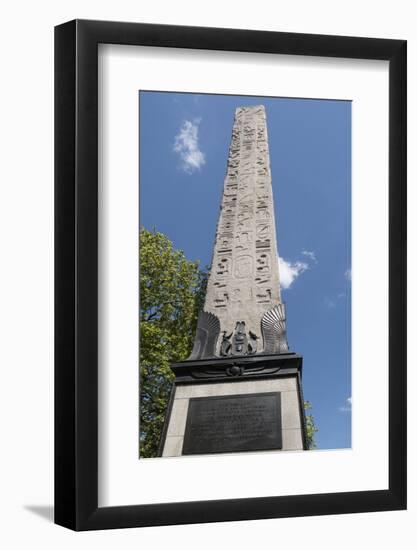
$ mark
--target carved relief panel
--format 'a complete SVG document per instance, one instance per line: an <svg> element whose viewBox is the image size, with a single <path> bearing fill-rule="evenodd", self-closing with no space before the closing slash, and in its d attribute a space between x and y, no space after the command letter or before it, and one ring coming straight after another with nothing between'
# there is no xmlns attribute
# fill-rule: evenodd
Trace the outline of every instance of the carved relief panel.
<svg viewBox="0 0 417 550"><path fill-rule="evenodd" d="M247 338L251 333L252 342L257 342L251 349L262 350L262 340L256 341L260 334L261 320L266 311L278 303L279 296L278 279L278 258L276 250L274 212L273 208L265 111L263 107L239 108L236 113L230 148L212 266L207 289L206 310L216 314L220 322L222 332L227 331L223 343L223 352L228 353L237 346L237 340L243 337L243 326ZM217 349L219 354L221 345L219 340ZM243 345L243 349L248 350L250 346Z"/></svg>

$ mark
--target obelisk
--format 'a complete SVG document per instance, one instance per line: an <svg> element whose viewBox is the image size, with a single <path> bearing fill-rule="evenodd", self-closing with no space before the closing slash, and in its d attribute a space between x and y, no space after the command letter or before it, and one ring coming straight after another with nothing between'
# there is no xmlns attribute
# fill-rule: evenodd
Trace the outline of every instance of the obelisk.
<svg viewBox="0 0 417 550"><path fill-rule="evenodd" d="M304 411L301 386L302 357L289 351L286 334L285 309L281 299L275 217L265 108L261 105L236 109L211 266L203 311L199 315L193 350L188 360L172 365L175 381L160 447L161 456L263 450L303 450L306 445Z"/></svg>
<svg viewBox="0 0 417 550"><path fill-rule="evenodd" d="M217 228L212 265L208 282L204 311L213 314L219 319L222 338L217 343L215 355L239 354L244 355L248 352L267 352L287 351L284 322L285 317L280 290L274 208L265 110L263 106L236 109L220 212ZM266 333L262 338L261 330L262 317L270 310L271 322L282 322L281 332L275 342L267 342L269 326L264 322ZM239 351L234 343L238 330L245 332L247 345Z"/></svg>

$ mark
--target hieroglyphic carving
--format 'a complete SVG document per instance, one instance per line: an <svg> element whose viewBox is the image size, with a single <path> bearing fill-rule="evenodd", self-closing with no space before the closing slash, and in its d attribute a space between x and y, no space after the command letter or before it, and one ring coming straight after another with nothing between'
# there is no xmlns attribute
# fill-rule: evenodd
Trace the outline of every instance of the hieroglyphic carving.
<svg viewBox="0 0 417 550"><path fill-rule="evenodd" d="M225 279L224 278L228 277L231 272L231 257L232 256L219 254L216 265L214 266L216 279L219 278Z"/></svg>
<svg viewBox="0 0 417 550"><path fill-rule="evenodd" d="M263 279L269 280L271 271L271 254L267 250L262 252L258 252L256 256L256 266L257 274L256 281Z"/></svg>
<svg viewBox="0 0 417 550"><path fill-rule="evenodd" d="M244 225L240 226L238 224L238 230L235 239L235 250L240 252L247 251L251 250L253 242L253 231L247 230L244 229Z"/></svg>
<svg viewBox="0 0 417 550"><path fill-rule="evenodd" d="M233 245L233 233L231 230L230 232L226 232L219 235L217 243L218 251L219 253L230 252L232 251Z"/></svg>
<svg viewBox="0 0 417 550"><path fill-rule="evenodd" d="M246 353L250 349L252 353L262 351L264 346L262 339L257 339L261 332L261 321L266 311L281 303L278 272L278 265L268 143L265 110L263 106L237 108L236 112L229 151L224 187L211 270L207 287L205 310L218 316L223 336L217 343L217 354L239 353L235 345L234 336L241 337L243 328L246 335L252 334L250 346L245 344Z"/></svg>
<svg viewBox="0 0 417 550"><path fill-rule="evenodd" d="M268 304L271 302L272 296L272 289L267 287L264 285L257 285L256 288L256 300L258 304Z"/></svg>
<svg viewBox="0 0 417 550"><path fill-rule="evenodd" d="M241 279L247 279L253 275L253 257L249 254L237 256L235 264L235 272L234 274L236 278Z"/></svg>

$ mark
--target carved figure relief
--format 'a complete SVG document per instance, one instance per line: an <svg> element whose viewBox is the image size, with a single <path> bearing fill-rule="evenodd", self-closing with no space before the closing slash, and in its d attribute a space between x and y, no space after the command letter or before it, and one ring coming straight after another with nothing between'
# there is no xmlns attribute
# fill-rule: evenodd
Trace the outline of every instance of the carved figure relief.
<svg viewBox="0 0 417 550"><path fill-rule="evenodd" d="M220 347L220 355L225 356L234 355L232 356L252 355L257 352L257 342L258 338L257 335L250 331L247 337L246 332L245 321L237 321L234 333L227 334L225 330L223 333L222 340Z"/></svg>
<svg viewBox="0 0 417 550"><path fill-rule="evenodd" d="M247 349L247 339L245 329L245 322L238 322L236 325L235 332L233 338L233 354L238 355L242 355L246 353Z"/></svg>
<svg viewBox="0 0 417 550"><path fill-rule="evenodd" d="M223 332L223 333L221 345L220 350L220 355L225 356L226 356L230 355L232 348L232 344L230 340L232 333L228 335L226 335L226 331Z"/></svg>

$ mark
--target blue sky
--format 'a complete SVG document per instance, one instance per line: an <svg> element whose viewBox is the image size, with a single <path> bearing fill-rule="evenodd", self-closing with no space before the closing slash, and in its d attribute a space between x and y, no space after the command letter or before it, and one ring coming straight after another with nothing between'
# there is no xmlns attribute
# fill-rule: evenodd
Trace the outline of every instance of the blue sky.
<svg viewBox="0 0 417 550"><path fill-rule="evenodd" d="M315 438L319 449L345 448L351 446L350 264L351 232L351 102L343 101L192 94L140 91L140 224L149 229L155 228L169 237L177 248L183 250L187 258L200 260L203 266L210 265L235 109L240 106L262 104L266 107L281 277L283 299L286 303L288 340L291 350L303 355L303 384L304 398L313 404L312 412L319 431Z"/></svg>

